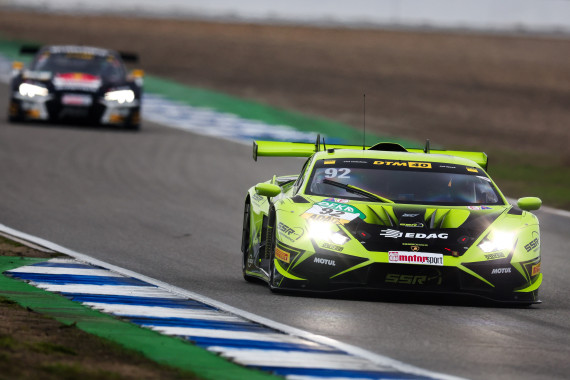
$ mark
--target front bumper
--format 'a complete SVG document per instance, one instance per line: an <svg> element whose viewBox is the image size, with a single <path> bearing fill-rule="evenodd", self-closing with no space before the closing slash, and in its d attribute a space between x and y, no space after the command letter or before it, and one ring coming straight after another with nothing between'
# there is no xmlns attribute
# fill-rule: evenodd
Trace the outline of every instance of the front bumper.
<svg viewBox="0 0 570 380"><path fill-rule="evenodd" d="M95 95L91 94L62 94L56 93L42 99L36 99L24 97L16 93L11 99L9 107L9 115L12 119L46 121L63 121L67 120L80 121L104 125L127 125L138 124L140 121L140 102L137 100L128 104L115 104L102 101L97 99ZM80 101L75 104L70 104L64 101L65 95L74 95L79 100L83 99L83 103Z"/></svg>
<svg viewBox="0 0 570 380"><path fill-rule="evenodd" d="M296 257L289 264L275 259L276 271L273 285L276 289L319 292L331 292L355 289L365 289L385 291L404 291L418 293L467 294L503 302L526 303L539 303L538 290L543 276L539 273L527 279L515 270L508 275L503 273L492 278L493 283L481 279L474 270L461 266L442 266L372 262L367 259L344 254L317 250L316 253L307 258L305 252L296 253L291 251L291 258ZM284 251L292 250L292 248L279 242L278 246ZM306 257L300 264L295 261L297 255ZM485 266L489 263L477 263Z"/></svg>

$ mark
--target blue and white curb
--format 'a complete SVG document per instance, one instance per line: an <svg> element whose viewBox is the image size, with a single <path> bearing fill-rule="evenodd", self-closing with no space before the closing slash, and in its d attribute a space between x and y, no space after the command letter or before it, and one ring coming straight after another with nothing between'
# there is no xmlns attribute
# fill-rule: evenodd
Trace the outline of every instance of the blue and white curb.
<svg viewBox="0 0 570 380"><path fill-rule="evenodd" d="M58 293L74 301L167 335L182 337L237 364L266 371L292 379L442 379L449 380L458 378L425 370L330 339L303 331L224 304L200 295L98 260L47 241L12 229L0 224L0 232L71 256L76 259L55 259L14 269L4 274L26 281L39 288Z"/></svg>

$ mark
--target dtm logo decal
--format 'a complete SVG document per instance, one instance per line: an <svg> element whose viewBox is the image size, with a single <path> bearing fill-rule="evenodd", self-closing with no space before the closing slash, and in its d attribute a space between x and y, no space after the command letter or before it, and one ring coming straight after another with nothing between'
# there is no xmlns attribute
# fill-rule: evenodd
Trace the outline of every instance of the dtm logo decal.
<svg viewBox="0 0 570 380"><path fill-rule="evenodd" d="M335 260L327 259L316 257L314 259L314 263L327 265L332 266L336 266Z"/></svg>
<svg viewBox="0 0 570 380"><path fill-rule="evenodd" d="M432 233L430 234L409 232L404 234L403 232L397 230L389 229L381 230L380 236L383 236L389 238L399 238L404 237L404 238L427 239L447 239L449 234L445 233Z"/></svg>
<svg viewBox="0 0 570 380"><path fill-rule="evenodd" d="M373 164L376 165L394 166L403 167L418 168L431 169L432 167L431 163L421 162L408 162L386 161L374 161Z"/></svg>
<svg viewBox="0 0 570 380"><path fill-rule="evenodd" d="M491 273L492 274L502 274L511 273L511 269L510 267L507 267L503 268L494 268Z"/></svg>

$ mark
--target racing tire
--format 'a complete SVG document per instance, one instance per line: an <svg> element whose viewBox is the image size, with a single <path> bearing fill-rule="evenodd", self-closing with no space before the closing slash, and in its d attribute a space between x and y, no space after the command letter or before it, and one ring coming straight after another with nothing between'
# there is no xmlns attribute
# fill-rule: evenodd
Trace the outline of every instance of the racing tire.
<svg viewBox="0 0 570 380"><path fill-rule="evenodd" d="M250 234L251 218L250 209L251 207L249 202L246 202L244 209L243 227L242 234L242 248L241 246L242 254L242 271L244 279L249 282L253 282L257 279L255 277L251 276L246 273L247 263L249 257L250 249Z"/></svg>
<svg viewBox="0 0 570 380"><path fill-rule="evenodd" d="M268 224L268 239L266 247L269 253L269 280L268 284L271 291L276 293L279 289L274 285L275 281L275 247L276 249L275 213L271 209Z"/></svg>

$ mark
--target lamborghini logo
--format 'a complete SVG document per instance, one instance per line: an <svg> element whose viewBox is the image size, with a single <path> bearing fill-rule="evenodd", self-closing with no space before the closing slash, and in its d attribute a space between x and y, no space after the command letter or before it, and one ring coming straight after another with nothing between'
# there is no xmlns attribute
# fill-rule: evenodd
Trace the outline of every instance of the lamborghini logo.
<svg viewBox="0 0 570 380"><path fill-rule="evenodd" d="M414 252L418 252L420 249L420 247L416 245L412 246L411 245L411 250Z"/></svg>

